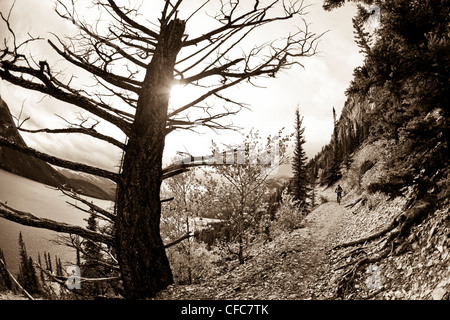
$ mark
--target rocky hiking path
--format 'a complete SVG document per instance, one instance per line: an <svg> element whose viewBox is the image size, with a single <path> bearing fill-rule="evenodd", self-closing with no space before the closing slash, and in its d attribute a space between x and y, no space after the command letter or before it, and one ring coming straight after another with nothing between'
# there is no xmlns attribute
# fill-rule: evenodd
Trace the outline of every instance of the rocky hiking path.
<svg viewBox="0 0 450 320"><path fill-rule="evenodd" d="M346 210L342 204L340 206L334 201L324 203L314 210L305 218L303 227L290 233L281 235L252 253L253 257L244 264L239 266L233 270L201 284L184 286L176 285L170 287L159 295L157 299L267 299L271 300L278 299L331 299L334 291L330 280L333 274L330 263L330 251L336 244L335 238L338 234Z"/></svg>

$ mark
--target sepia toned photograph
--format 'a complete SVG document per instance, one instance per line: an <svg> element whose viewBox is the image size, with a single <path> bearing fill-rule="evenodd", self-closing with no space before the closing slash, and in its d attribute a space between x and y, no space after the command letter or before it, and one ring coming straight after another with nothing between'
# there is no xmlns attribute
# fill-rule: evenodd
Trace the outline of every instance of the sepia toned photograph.
<svg viewBox="0 0 450 320"><path fill-rule="evenodd" d="M275 318L288 308L312 301L421 300L450 300L450 173L448 146L450 51L450 0L247 0L0 0L0 301L15 300L115 302L145 300L148 307L165 302L164 309L175 318L254 316Z"/></svg>

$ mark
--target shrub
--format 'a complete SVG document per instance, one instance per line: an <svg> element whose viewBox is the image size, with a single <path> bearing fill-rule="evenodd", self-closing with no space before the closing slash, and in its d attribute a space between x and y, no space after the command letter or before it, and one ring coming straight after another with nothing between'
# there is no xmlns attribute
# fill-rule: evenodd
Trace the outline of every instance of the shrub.
<svg viewBox="0 0 450 320"><path fill-rule="evenodd" d="M401 196L403 196L402 190L405 185L404 183L400 183L384 182L385 183L378 182L374 182L376 183L371 183L368 187L368 189L369 193L373 194L377 192L380 192L390 196L391 199Z"/></svg>
<svg viewBox="0 0 450 320"><path fill-rule="evenodd" d="M171 266L175 283L180 284L188 284L197 283L204 279L211 277L217 269L215 266L220 259L220 255L213 250L207 250L207 244L198 242L193 240L186 240L190 243L186 242L178 245L168 250L168 256Z"/></svg>
<svg viewBox="0 0 450 320"><path fill-rule="evenodd" d="M375 163L369 160L366 160L361 164L360 169L360 174L363 175L375 165Z"/></svg>
<svg viewBox="0 0 450 320"><path fill-rule="evenodd" d="M321 204L326 203L328 202L328 198L322 195L320 197Z"/></svg>
<svg viewBox="0 0 450 320"><path fill-rule="evenodd" d="M298 203L294 199L294 197L285 190L282 195L282 199L279 207L275 215L275 219L272 223L271 230L271 234L275 236L280 234L284 232L291 232L296 229L302 227L302 223L305 216L307 212L305 208L299 207Z"/></svg>

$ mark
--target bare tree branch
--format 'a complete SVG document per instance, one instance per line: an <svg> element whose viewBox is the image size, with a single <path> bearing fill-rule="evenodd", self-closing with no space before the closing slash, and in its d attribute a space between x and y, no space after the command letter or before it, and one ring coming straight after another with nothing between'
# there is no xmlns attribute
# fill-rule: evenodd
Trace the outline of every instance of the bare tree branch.
<svg viewBox="0 0 450 320"><path fill-rule="evenodd" d="M164 249L165 247L166 249L175 245L183 241L184 240L189 238L193 236L193 234L191 233L187 234L186 234L179 238L164 245Z"/></svg>
<svg viewBox="0 0 450 320"><path fill-rule="evenodd" d="M114 245L114 241L112 237L107 235L92 231L78 226L70 225L66 223L58 222L48 219L38 217L30 213L14 209L1 202L0 203L0 217L5 218L5 219L25 225L35 227L42 228L58 232L76 234L84 238L99 242L104 243L108 245Z"/></svg>
<svg viewBox="0 0 450 320"><path fill-rule="evenodd" d="M33 130L20 127L16 128L22 132L33 133L70 133L76 133L85 134L101 140L105 141L118 147L125 150L125 144L109 136L104 135L98 132L94 129L86 128L82 127L78 128L71 128L51 129L47 128L41 129L37 129Z"/></svg>
<svg viewBox="0 0 450 320"><path fill-rule="evenodd" d="M159 35L158 33L151 30L144 26L129 18L126 13L123 12L117 5L114 0L108 0L109 5L110 5L113 10L117 15L121 19L126 23L132 27L143 32L149 36L158 41Z"/></svg>
<svg viewBox="0 0 450 320"><path fill-rule="evenodd" d="M106 170L95 167L58 158L38 151L32 148L22 146L3 137L0 137L0 145L6 146L37 158L54 165L66 168L91 174L109 179L117 183L120 179L120 175Z"/></svg>
<svg viewBox="0 0 450 320"><path fill-rule="evenodd" d="M104 216L109 219L113 221L114 221L116 217L115 214L103 209L91 202L81 197L75 193L74 192L70 192L61 188L58 188L59 192L60 191L65 195L73 199L81 202L86 205L92 210L97 213Z"/></svg>
<svg viewBox="0 0 450 320"><path fill-rule="evenodd" d="M54 275L44 268L39 264L35 262L35 266L37 267L45 273L49 278L63 286L66 286L66 281L69 279L77 279L84 282L103 282L108 281L119 280L120 278L119 276L115 277L94 278L89 278L78 276L73 275L67 276L56 276Z"/></svg>
<svg viewBox="0 0 450 320"><path fill-rule="evenodd" d="M141 83L106 71L97 67L90 63L83 61L83 59L69 50L67 47L64 47L64 51L59 49L53 42L49 40L48 42L51 47L60 55L65 59L75 65L97 76L114 85L123 89L131 91L137 93L139 92Z"/></svg>
<svg viewBox="0 0 450 320"><path fill-rule="evenodd" d="M125 134L129 135L131 131L128 123L122 119L111 114L102 109L90 99L82 96L67 92L55 86L49 78L45 76L43 72L32 68L17 66L8 62L4 61L0 63L0 77L5 80L16 85L29 89L51 95L51 96L63 101L81 108L115 125L122 130ZM11 71L20 73L24 75L29 75L42 81L44 84L37 83L32 80L25 79L23 76L16 76L10 73Z"/></svg>

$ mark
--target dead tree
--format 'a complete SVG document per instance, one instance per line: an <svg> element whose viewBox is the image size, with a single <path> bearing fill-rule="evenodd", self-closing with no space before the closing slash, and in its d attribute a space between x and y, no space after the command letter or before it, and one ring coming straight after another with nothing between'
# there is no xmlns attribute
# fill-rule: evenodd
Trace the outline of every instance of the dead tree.
<svg viewBox="0 0 450 320"><path fill-rule="evenodd" d="M0 139L0 145L15 148L55 165L108 178L117 184L114 218L115 235L111 238L67 226L61 229L57 222L45 221L4 206L0 207L0 216L25 224L73 233L93 240L115 245L126 297L136 299L151 297L172 283L172 274L160 234L160 217L161 211L160 186L163 179L185 171L199 163L182 163L163 168L163 154L166 136L175 130L190 129L200 125L215 129L225 129L230 126L222 121L246 106L226 95L227 89L260 77L274 77L278 72L300 64L299 58L314 55L319 36L310 32L304 18L303 1L200 1L194 8L191 1L175 0L152 1L152 10L157 10L159 17L151 21L139 12L149 12L139 7L125 7L113 0L97 0L89 10L90 14L98 10L98 20L93 25L86 22L76 9L75 1L58 0L55 10L62 19L74 24L79 35L69 38L52 33L47 43L61 59L57 64L47 60L35 61L32 55L25 54L27 46L44 39L29 35L22 41L11 26L11 12L0 15L10 34L0 48L0 77L11 84L36 91L87 112L93 119L111 124L119 128L126 138L121 141L88 125L83 121L72 123L66 128L36 130L47 134L68 133L72 132L103 141L123 150L123 162L119 171L114 172L57 158L30 148L20 147L5 139ZM196 87L202 91L197 98L175 108L169 108L169 93L174 84ZM258 43L251 37L264 26L285 23L295 28L282 38L266 39ZM75 77L80 73L90 74L96 85L84 85ZM191 22L202 18L202 29L196 31Z"/></svg>

